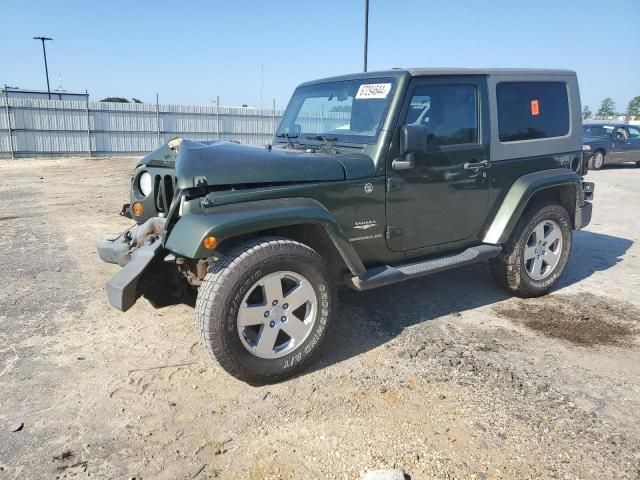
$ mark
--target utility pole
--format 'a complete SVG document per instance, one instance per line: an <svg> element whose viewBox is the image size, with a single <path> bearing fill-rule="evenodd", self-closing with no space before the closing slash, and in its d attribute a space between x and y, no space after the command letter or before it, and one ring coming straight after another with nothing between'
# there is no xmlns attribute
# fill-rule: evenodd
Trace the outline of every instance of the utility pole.
<svg viewBox="0 0 640 480"><path fill-rule="evenodd" d="M368 42L368 31L369 9L369 0L365 0L365 15L364 38L364 72L367 72L367 62Z"/></svg>
<svg viewBox="0 0 640 480"><path fill-rule="evenodd" d="M45 41L51 41L54 39L47 37L41 36L37 36L32 39L41 40L42 44L44 59L45 70L47 85L48 99L50 100L51 99L49 79L48 68L47 63L46 50Z"/></svg>

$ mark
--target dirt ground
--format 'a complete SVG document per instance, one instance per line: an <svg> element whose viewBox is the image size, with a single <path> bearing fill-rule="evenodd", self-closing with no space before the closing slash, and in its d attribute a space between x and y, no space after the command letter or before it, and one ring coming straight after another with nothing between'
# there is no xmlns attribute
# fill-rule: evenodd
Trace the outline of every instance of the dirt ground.
<svg viewBox="0 0 640 480"><path fill-rule="evenodd" d="M103 287L118 267L98 261L94 245L96 235L123 231L131 221L116 215L128 192L128 176L135 159L1 160L0 166L0 478L196 479L357 479L367 468L402 467L411 478L594 478L640 478L640 196L640 169L621 167L588 174L596 184L595 217L586 231L576 232L569 267L555 292L544 298L527 301L509 298L493 284L486 265L477 265L369 292L341 292L338 324L324 356L302 376L278 385L253 388L230 377L210 359L196 337L193 309L183 305L156 310L143 300L124 315L109 307Z"/></svg>

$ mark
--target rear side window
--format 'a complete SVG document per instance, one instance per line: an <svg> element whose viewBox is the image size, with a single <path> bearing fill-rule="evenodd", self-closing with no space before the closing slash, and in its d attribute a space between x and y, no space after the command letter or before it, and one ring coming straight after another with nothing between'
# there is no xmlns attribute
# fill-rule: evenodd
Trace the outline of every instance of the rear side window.
<svg viewBox="0 0 640 480"><path fill-rule="evenodd" d="M565 82L504 82L496 85L497 101L499 138L501 142L508 142L559 137L568 134L570 122L567 90Z"/></svg>

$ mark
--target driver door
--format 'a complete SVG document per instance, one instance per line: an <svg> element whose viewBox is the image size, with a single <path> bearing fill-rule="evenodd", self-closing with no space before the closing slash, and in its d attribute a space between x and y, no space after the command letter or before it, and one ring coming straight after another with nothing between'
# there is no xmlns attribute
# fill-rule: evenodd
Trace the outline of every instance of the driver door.
<svg viewBox="0 0 640 480"><path fill-rule="evenodd" d="M616 127L612 135L612 147L608 153L606 159L607 163L621 163L631 161L631 148L630 150L631 143L628 137L627 131L624 127L620 126Z"/></svg>
<svg viewBox="0 0 640 480"><path fill-rule="evenodd" d="M481 110L486 103L486 79L466 76L458 79L415 78L410 85L391 147L387 165L387 246L394 251L407 251L424 247L440 246L444 248L452 243L469 242L476 238L483 222L489 201L490 168L488 144L487 113ZM417 124L427 127L427 152L415 154L413 169L394 169L393 160L399 158L399 132L402 125Z"/></svg>

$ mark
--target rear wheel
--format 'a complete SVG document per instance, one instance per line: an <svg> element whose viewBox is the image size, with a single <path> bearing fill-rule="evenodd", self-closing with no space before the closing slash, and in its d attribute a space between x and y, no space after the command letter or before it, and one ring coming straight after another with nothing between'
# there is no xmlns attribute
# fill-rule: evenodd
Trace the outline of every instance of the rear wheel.
<svg viewBox="0 0 640 480"><path fill-rule="evenodd" d="M604 165L604 152L600 151L596 151L591 160L591 166L590 168L594 170L601 170Z"/></svg>
<svg viewBox="0 0 640 480"><path fill-rule="evenodd" d="M501 255L491 261L493 274L499 284L513 294L523 297L534 297L547 293L563 272L569 257L572 239L572 225L566 209L556 204L529 206L515 228Z"/></svg>
<svg viewBox="0 0 640 480"><path fill-rule="evenodd" d="M295 375L314 357L326 337L334 306L335 298L328 270L319 254L306 245L283 238L268 238L248 243L233 250L213 264L200 289L196 306L197 322L202 341L210 353L227 372L240 379L255 384L275 382Z"/></svg>

